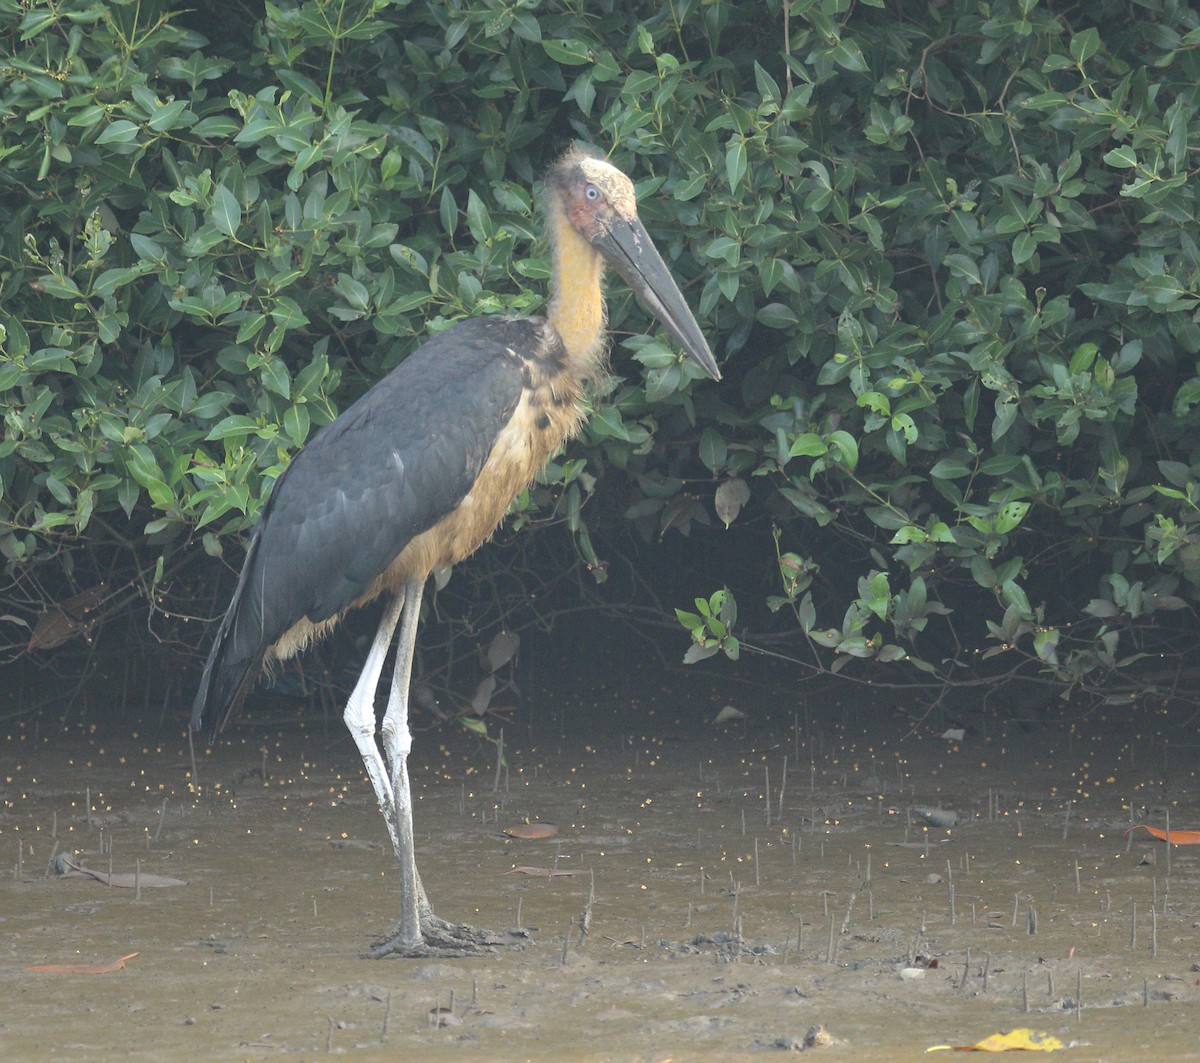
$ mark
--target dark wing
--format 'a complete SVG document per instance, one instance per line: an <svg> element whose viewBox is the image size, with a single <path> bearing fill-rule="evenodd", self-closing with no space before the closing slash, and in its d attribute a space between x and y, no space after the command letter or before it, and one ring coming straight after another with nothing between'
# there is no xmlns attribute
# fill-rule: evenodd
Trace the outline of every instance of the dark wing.
<svg viewBox="0 0 1200 1063"><path fill-rule="evenodd" d="M317 623L337 615L360 597L412 539L452 512L473 485L500 432L515 411L522 389L522 363L516 352L530 352L543 342L542 322L534 319L480 318L462 322L422 345L300 450L276 482L252 537L238 584L209 656L193 706L192 728L220 731L258 675L266 651L303 617Z"/></svg>

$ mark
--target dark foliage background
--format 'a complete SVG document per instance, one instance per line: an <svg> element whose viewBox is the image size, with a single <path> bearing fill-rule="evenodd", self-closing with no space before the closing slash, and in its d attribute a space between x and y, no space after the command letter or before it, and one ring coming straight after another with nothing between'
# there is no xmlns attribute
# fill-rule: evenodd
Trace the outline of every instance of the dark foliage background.
<svg viewBox="0 0 1200 1063"><path fill-rule="evenodd" d="M551 158L575 136L602 145L638 181L643 217L687 290L728 374L720 386L699 385L620 287L613 289L614 378L594 394L590 426L515 506L511 526L438 596L443 641L486 639L500 627L550 630L563 614L599 608L607 625L634 623L675 660L692 630L691 659L755 648L814 671L947 684L1022 672L1108 697L1177 687L1194 647L1200 559L1200 345L1195 174L1200 153L1200 16L1190 3L822 0L637 4L478 0L439 4L354 0L176 6L163 0L0 2L0 409L0 540L4 655L77 672L99 646L192 658L240 560L240 541L289 455L423 338L468 314L537 312L548 276L532 189Z"/></svg>

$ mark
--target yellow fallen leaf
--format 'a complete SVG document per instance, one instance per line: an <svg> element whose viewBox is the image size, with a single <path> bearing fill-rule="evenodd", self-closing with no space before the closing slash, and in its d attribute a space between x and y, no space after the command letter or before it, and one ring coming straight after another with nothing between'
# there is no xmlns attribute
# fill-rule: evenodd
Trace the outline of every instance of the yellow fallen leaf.
<svg viewBox="0 0 1200 1063"><path fill-rule="evenodd" d="M1066 1047L1060 1040L1042 1031L1035 1031L1029 1028L1019 1028L1008 1032L993 1034L974 1045L939 1045L928 1048L927 1052L948 1050L967 1051L999 1052L1020 1050L1035 1051L1054 1051Z"/></svg>

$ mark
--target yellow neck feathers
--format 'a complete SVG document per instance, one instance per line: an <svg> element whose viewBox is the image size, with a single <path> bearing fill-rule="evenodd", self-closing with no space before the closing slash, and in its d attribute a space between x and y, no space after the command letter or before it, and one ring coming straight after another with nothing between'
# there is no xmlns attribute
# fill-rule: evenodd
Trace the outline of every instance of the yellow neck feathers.
<svg viewBox="0 0 1200 1063"><path fill-rule="evenodd" d="M571 225L562 209L556 206L552 210L549 228L554 260L552 296L547 311L547 318L563 340L571 366L579 377L589 376L603 356L605 305L603 290L604 261L585 238Z"/></svg>

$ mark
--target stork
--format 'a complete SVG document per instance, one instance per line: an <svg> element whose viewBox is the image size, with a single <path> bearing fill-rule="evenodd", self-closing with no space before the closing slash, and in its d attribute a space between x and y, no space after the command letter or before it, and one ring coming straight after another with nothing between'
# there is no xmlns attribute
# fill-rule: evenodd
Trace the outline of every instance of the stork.
<svg viewBox="0 0 1200 1063"><path fill-rule="evenodd" d="M692 360L716 381L721 375L699 327L637 215L634 185L619 169L590 151L573 146L551 167L545 182L544 207L553 260L552 292L545 317L494 317L465 320L424 343L302 448L276 481L251 538L237 585L206 662L193 706L192 727L216 736L232 719L265 665L291 657L333 627L349 610L383 595L391 596L343 715L385 818L400 870L401 918L374 951L376 955L439 956L473 953L497 941L486 933L435 917L416 869L408 760L412 746L407 700L423 585L432 571L465 560L495 531L512 501L582 423L584 382L603 371L606 346L603 282L606 263L617 271ZM396 628L399 642L379 741L374 697Z"/></svg>

